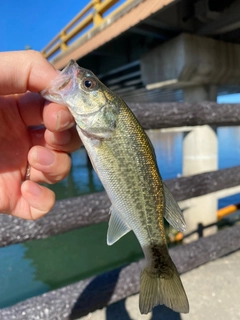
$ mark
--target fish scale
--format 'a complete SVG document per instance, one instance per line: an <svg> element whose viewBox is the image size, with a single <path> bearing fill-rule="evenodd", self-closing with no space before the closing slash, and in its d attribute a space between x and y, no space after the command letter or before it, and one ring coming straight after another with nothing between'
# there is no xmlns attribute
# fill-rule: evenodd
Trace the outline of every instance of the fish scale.
<svg viewBox="0 0 240 320"><path fill-rule="evenodd" d="M159 304L164 304L176 311L185 313L189 311L188 301L176 268L170 257L168 252L164 228L163 217L178 230L183 231L186 226L181 211L173 197L163 182L157 166L155 153L151 142L133 114L123 100L102 84L96 76L89 70L79 67L75 61L71 60L61 73L50 84L41 94L47 99L67 106L75 119L79 135L88 153L90 159L111 201L110 216L107 237L107 244L112 245L128 232L132 230L135 234L144 252L146 265L141 274L140 287L139 306L141 313L145 314L151 311L153 307Z"/></svg>
<svg viewBox="0 0 240 320"><path fill-rule="evenodd" d="M138 219L144 222L144 225L152 224L152 221L146 224L146 219L156 221L156 215L162 213L164 210L156 211L156 205L154 205L156 194L153 192L150 200L149 192L153 190L153 187L158 186L154 182L158 183L159 188L163 189L159 178L155 173L156 178L150 177L149 172L156 173L152 168L155 164L151 156L148 157L144 156L147 147L149 149L147 154L149 155L150 149L140 126L132 126L131 122L127 123L125 118L127 117L121 109L117 122L118 131L110 140L102 141L98 147L93 150L89 150L89 154L95 152L95 156L100 164L106 174L103 176L100 169L98 169L98 173L106 189L111 185L112 193L114 189L115 196L119 212L129 211L138 213ZM162 206L163 202L163 198L156 202ZM132 135L140 139L129 139ZM134 157L136 157L141 161L136 162ZM105 148L112 150L112 153L108 152ZM119 201L123 202L121 206L118 205ZM109 161L111 153L113 159ZM108 165L113 162L115 166ZM117 174L118 180L114 179ZM135 215L130 215L130 219Z"/></svg>

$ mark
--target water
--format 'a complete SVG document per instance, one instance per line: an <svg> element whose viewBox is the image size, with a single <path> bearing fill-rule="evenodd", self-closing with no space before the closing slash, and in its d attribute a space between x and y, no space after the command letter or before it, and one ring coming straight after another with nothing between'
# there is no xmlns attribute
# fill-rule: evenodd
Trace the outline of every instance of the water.
<svg viewBox="0 0 240 320"><path fill-rule="evenodd" d="M218 129L218 137L219 141L218 148L219 169L221 169L239 165L240 163L240 127L223 127ZM240 193L232 196L224 198L219 200L219 209L230 204L240 203Z"/></svg>
<svg viewBox="0 0 240 320"><path fill-rule="evenodd" d="M141 249L133 234L129 233L112 246L108 248L106 241L107 223L80 229L42 240L32 241L22 244L14 245L0 249L1 258L0 263L0 307L5 307L25 299L99 273L136 260L142 257ZM89 165L84 149L81 149L72 154L72 169L68 178L54 186L50 186L56 193L58 199L77 196L104 190L97 176ZM174 178L182 175L182 144L183 134L174 132L162 133L158 131L148 131L149 136L155 148L158 164L164 179ZM219 168L223 168L240 165L240 127L218 128L219 148ZM240 194L219 201L219 206L240 202Z"/></svg>

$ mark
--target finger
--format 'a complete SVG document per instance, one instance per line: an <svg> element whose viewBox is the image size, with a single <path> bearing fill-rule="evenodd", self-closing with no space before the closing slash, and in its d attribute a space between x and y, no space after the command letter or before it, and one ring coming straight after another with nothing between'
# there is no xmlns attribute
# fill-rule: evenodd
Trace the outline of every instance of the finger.
<svg viewBox="0 0 240 320"><path fill-rule="evenodd" d="M45 125L49 130L53 132L58 131L62 131L70 128L75 125L74 124L75 122L73 117L67 108L63 106L59 105L55 103L46 103L44 108L43 111L43 120Z"/></svg>
<svg viewBox="0 0 240 320"><path fill-rule="evenodd" d="M68 174L70 170L71 164L71 159L68 154L63 152L59 152L46 148L39 146L34 146L29 152L28 157L28 161L31 167L30 172L30 179L33 181L38 182L55 183L65 178Z"/></svg>
<svg viewBox="0 0 240 320"><path fill-rule="evenodd" d="M56 77L58 73L50 63L43 57L41 53L33 50L26 51L4 52L0 53L0 67L1 71L0 86L0 94L6 95L7 94L25 93L28 90L33 92L37 92L41 91Z"/></svg>
<svg viewBox="0 0 240 320"><path fill-rule="evenodd" d="M26 126L36 126L42 124L43 124L43 110L44 104L46 101L45 99L41 97L38 93L26 92L28 93L18 95L17 98L18 105L20 114L22 119Z"/></svg>
<svg viewBox="0 0 240 320"><path fill-rule="evenodd" d="M74 127L75 128L71 128L68 130L60 132L52 132L48 130L45 131L44 137L46 142L49 147L58 150L67 152L71 152L75 151L81 147L82 143L77 132L76 128Z"/></svg>
<svg viewBox="0 0 240 320"><path fill-rule="evenodd" d="M26 126L34 126L45 123L44 124L49 130L54 131L60 131L65 130L73 126L75 122L73 117L69 111L67 107L46 101L40 94L31 92L26 93L17 95L17 99L20 115Z"/></svg>
<svg viewBox="0 0 240 320"><path fill-rule="evenodd" d="M29 210L23 215L21 215L21 218L35 220L41 217L50 211L54 205L55 201L55 196L54 192L47 188L43 186L41 186L36 183L32 181L29 180L22 183L21 188L22 196L23 198L29 206Z"/></svg>
<svg viewBox="0 0 240 320"><path fill-rule="evenodd" d="M68 152L69 153L75 151L80 148L82 144L78 134L75 127L61 132L52 132L44 128L37 128L31 128L30 127L29 132L31 139L32 145L35 146L43 146L52 149L60 151Z"/></svg>

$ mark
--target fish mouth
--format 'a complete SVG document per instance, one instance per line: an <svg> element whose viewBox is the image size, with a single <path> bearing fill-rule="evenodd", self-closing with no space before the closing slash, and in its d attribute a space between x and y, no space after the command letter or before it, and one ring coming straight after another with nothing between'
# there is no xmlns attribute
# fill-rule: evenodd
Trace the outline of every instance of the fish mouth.
<svg viewBox="0 0 240 320"><path fill-rule="evenodd" d="M57 90L61 91L66 90L69 92L72 88L73 89L76 82L75 80L78 75L80 72L80 68L78 64L72 59L71 59L64 69L61 71L55 80L53 80L52 85L57 92ZM56 80L56 84L55 82Z"/></svg>
<svg viewBox="0 0 240 320"><path fill-rule="evenodd" d="M77 64L75 60L71 59L65 67L60 73L60 76L72 78L78 77L77 76L80 72L80 68L78 64Z"/></svg>
<svg viewBox="0 0 240 320"><path fill-rule="evenodd" d="M79 67L79 66L76 62L75 60L71 59L68 63L63 69L61 72L61 73L66 74L70 74L68 73L72 74L72 70L74 69L78 69Z"/></svg>
<svg viewBox="0 0 240 320"><path fill-rule="evenodd" d="M42 96L48 100L58 103L65 104L65 97L77 86L77 82L76 80L78 75L81 71L80 67L78 65L74 60L70 60L69 62L64 69L60 72L59 73L56 78L52 80L48 87L44 89L41 93Z"/></svg>

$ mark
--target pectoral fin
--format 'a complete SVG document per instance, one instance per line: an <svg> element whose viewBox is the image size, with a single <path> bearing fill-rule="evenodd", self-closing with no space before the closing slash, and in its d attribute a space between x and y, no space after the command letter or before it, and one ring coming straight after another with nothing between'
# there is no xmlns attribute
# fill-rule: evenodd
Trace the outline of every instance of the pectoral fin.
<svg viewBox="0 0 240 320"><path fill-rule="evenodd" d="M107 236L107 244L110 245L114 244L117 241L123 236L131 230L123 220L122 220L112 206L110 209L110 216L108 229Z"/></svg>
<svg viewBox="0 0 240 320"><path fill-rule="evenodd" d="M177 203L173 197L171 193L165 184L163 182L163 186L165 198L165 209L164 216L167 221L177 230L183 232L184 232L186 228L186 224L182 213Z"/></svg>

